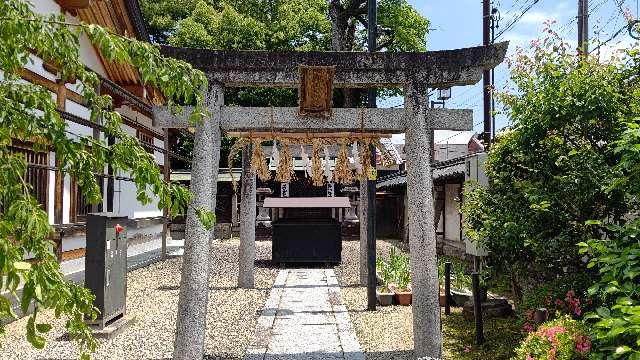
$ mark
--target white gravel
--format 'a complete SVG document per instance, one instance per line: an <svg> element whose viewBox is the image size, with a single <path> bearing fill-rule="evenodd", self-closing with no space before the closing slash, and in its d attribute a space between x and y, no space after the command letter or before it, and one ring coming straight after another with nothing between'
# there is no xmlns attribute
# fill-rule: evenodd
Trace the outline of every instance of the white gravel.
<svg viewBox="0 0 640 360"><path fill-rule="evenodd" d="M238 239L227 241L214 243L211 252L211 273L205 351L206 359L242 359L248 346L253 340L257 318L261 312L277 274L277 269L270 265L271 242L257 242L256 290L245 290L236 288L238 265ZM127 312L136 316L136 322L111 341L102 341L92 359L170 359L172 355L180 276L181 258L175 258L136 270L128 274ZM366 311L366 288L359 286L359 241L343 242L342 264L334 269L341 288L343 302L347 308L359 341L368 359L413 359L413 342L411 306L398 306L380 307L374 312ZM40 322L50 322L55 326L47 336L47 346L41 351L36 350L26 341L25 332L26 317L6 326L6 336L0 342L0 359L73 359L78 357L75 345L65 339L64 320L55 319L52 312L44 311L39 314ZM377 244L378 253L386 256L393 245L387 241L379 240Z"/></svg>
<svg viewBox="0 0 640 360"><path fill-rule="evenodd" d="M214 243L211 250L211 273L205 351L206 359L242 359L248 345L253 339L256 323L278 271L269 265L271 242L257 242L256 290L245 290L236 288L238 267L238 239L227 241ZM180 276L181 258L175 258L128 273L127 313L136 316L136 322L112 340L102 341L92 359L169 359L172 355ZM36 350L26 341L25 332L26 317L6 326L6 335L0 342L0 359L72 359L78 357L75 345L65 340L64 319L55 319L52 312L44 311L39 314L39 322L51 322L55 326L47 336L47 346L41 351Z"/></svg>
<svg viewBox="0 0 640 360"><path fill-rule="evenodd" d="M343 242L342 264L335 269L341 288L343 301L348 310L359 341L364 351L368 360L407 359L415 359L413 351L412 313L410 306L388 306L384 307L378 306L375 312L367 311L367 301L366 288L359 285L359 241ZM389 241L377 240L377 255L388 256L389 251L393 245Z"/></svg>

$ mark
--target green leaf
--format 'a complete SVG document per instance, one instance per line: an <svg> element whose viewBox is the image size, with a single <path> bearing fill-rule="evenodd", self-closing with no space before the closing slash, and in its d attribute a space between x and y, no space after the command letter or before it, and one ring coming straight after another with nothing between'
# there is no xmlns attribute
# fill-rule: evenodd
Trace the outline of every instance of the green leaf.
<svg viewBox="0 0 640 360"><path fill-rule="evenodd" d="M45 333L49 332L52 328L52 325L43 323L39 324L36 324L36 330L41 333Z"/></svg>
<svg viewBox="0 0 640 360"><path fill-rule="evenodd" d="M602 307L598 307L596 310L597 314L602 317L605 318L609 318L610 316L610 311L608 308Z"/></svg>
<svg viewBox="0 0 640 360"><path fill-rule="evenodd" d="M194 209L196 210L196 214L201 222L204 228L208 230L212 229L215 223L216 217L214 213L205 209L201 207Z"/></svg>
<svg viewBox="0 0 640 360"><path fill-rule="evenodd" d="M13 263L13 266L18 270L27 270L31 269L31 264L27 262L21 261L17 261Z"/></svg>

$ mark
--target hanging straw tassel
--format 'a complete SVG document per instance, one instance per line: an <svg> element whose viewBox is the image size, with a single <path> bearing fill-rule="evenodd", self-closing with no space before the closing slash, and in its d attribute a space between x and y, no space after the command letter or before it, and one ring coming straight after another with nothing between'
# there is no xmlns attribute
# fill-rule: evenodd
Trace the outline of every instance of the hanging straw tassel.
<svg viewBox="0 0 640 360"><path fill-rule="evenodd" d="M373 145L380 151L382 162L384 166L388 166L393 165L395 164L395 160L393 156L387 148L383 145L379 138L376 138L372 140Z"/></svg>
<svg viewBox="0 0 640 360"><path fill-rule="evenodd" d="M290 153L288 144L281 141L281 145L280 160L278 166L276 170L276 175L275 180L281 182L286 183L291 181L293 177L293 159Z"/></svg>
<svg viewBox="0 0 640 360"><path fill-rule="evenodd" d="M228 165L228 171L231 177L232 182L232 186L235 192L237 189L237 182L234 177L232 169L233 169L233 161L236 156L244 146L250 143L248 139L244 138L238 138L232 146L228 155L227 161Z"/></svg>
<svg viewBox="0 0 640 360"><path fill-rule="evenodd" d="M313 139L312 144L312 164L311 169L313 184L315 186L323 186L324 182L322 170L322 164L320 150L320 139Z"/></svg>
<svg viewBox="0 0 640 360"><path fill-rule="evenodd" d="M253 142L253 151L251 159L251 165L252 173L257 174L258 178L262 181L268 181L271 177L271 175L266 162L266 158L262 146L263 139L255 139Z"/></svg>
<svg viewBox="0 0 640 360"><path fill-rule="evenodd" d="M362 172L359 176L360 180L366 180L371 169L370 154L369 147L371 140L367 138L360 139L361 144L360 149L360 162L362 166Z"/></svg>
<svg viewBox="0 0 640 360"><path fill-rule="evenodd" d="M341 145L340 149L335 165L333 176L334 182L341 184L352 184L354 177L349 165L348 151L345 141Z"/></svg>

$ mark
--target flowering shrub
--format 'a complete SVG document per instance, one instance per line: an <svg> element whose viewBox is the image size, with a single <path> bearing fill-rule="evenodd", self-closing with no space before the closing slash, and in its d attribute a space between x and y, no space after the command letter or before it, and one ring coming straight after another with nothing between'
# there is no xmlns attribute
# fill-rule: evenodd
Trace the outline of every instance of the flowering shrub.
<svg viewBox="0 0 640 360"><path fill-rule="evenodd" d="M522 329L526 332L530 332L536 329L533 323L536 308L546 308L549 312L549 320L561 315L569 315L576 319L581 318L584 313L593 309L592 300L586 296L586 289L592 282L590 273L567 275L550 282L544 285L531 289L524 294L523 301L519 306L521 317L525 323Z"/></svg>
<svg viewBox="0 0 640 360"><path fill-rule="evenodd" d="M586 359L591 349L591 343L589 337L584 331L580 323L568 316L564 316L556 320L548 322L540 326L535 332L531 332L521 344L516 351L516 359L521 360L565 360Z"/></svg>

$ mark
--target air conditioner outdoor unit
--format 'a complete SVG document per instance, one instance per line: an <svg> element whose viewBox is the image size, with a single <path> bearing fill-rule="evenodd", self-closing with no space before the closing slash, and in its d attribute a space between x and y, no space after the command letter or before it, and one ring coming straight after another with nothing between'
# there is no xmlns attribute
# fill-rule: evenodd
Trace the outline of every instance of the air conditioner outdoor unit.
<svg viewBox="0 0 640 360"><path fill-rule="evenodd" d="M476 182L481 186L488 186L488 178L487 178L484 165L487 158L487 153L478 153L468 157L465 161L466 168L465 173L465 182L472 181ZM465 234L464 238L466 253L475 256L487 256L487 250L476 242L470 240Z"/></svg>

